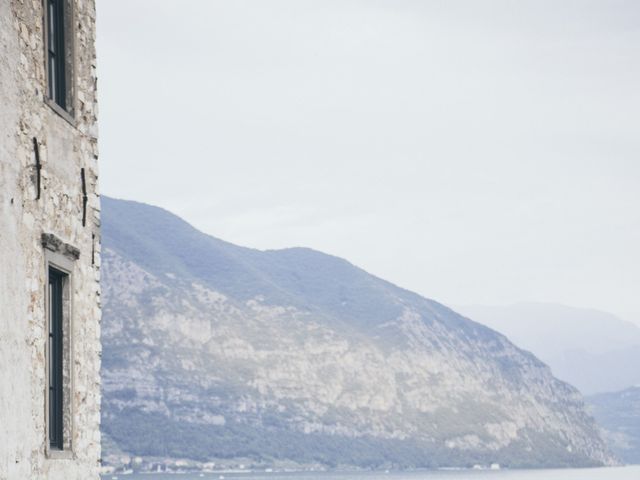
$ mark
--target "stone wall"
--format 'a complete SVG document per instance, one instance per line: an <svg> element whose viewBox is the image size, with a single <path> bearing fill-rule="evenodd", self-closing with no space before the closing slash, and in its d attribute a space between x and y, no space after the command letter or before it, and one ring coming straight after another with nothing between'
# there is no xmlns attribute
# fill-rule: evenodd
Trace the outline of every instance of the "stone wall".
<svg viewBox="0 0 640 480"><path fill-rule="evenodd" d="M97 187L97 116L95 40L95 8L93 0L73 0L74 85L72 118L64 118L45 101L46 83L42 0L0 0L0 479L92 480L98 478L100 450L100 268L99 195ZM47 277L46 258L48 250L43 246L42 234L50 234L61 241L67 250L56 253L80 252L77 260L70 254L71 276L68 366L69 379L67 399L71 419L67 433L71 449L60 455L49 455L47 449L45 405L46 399L46 331L45 297ZM82 225L83 205L81 171L84 167L87 194L86 225ZM33 139L37 141L40 163L40 195L38 199L36 156Z"/></svg>

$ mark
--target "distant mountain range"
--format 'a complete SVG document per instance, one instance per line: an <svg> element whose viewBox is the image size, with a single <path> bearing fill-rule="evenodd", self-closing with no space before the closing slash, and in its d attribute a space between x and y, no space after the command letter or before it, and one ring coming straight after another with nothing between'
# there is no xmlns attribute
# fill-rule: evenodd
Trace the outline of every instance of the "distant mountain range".
<svg viewBox="0 0 640 480"><path fill-rule="evenodd" d="M554 375L574 385L586 394L591 394L586 399L590 411L595 417L610 448L621 461L628 463L640 463L640 328L611 314L599 311L544 303L520 303L515 305L496 307L459 307L460 311L504 334L517 345L530 351L550 366Z"/></svg>
<svg viewBox="0 0 640 480"><path fill-rule="evenodd" d="M624 462L634 464L640 464L640 385L617 392L601 394L588 397L589 410L595 417L599 424L603 427L605 439L617 456Z"/></svg>
<svg viewBox="0 0 640 480"><path fill-rule="evenodd" d="M518 346L530 351L550 366L555 376L574 385L586 395L605 392L618 391L640 383L640 328L611 314L599 311L545 303L520 303L507 306L484 306L456 307L464 314L504 334Z"/></svg>
<svg viewBox="0 0 640 480"><path fill-rule="evenodd" d="M468 319L442 305L379 279L339 258L304 248L264 251L240 247L203 234L169 212L148 205L102 197L103 358L103 457L106 463L162 466L168 462L215 462L218 466L289 467L466 467L496 463L512 467L585 466L606 464L612 460L577 390L553 377L548 367L498 333Z"/></svg>

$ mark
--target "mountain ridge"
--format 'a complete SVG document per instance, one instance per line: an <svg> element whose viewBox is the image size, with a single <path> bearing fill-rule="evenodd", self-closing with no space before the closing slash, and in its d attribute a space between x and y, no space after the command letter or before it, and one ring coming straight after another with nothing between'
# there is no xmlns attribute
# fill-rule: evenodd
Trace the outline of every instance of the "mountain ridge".
<svg viewBox="0 0 640 480"><path fill-rule="evenodd" d="M533 353L552 368L553 373L559 378L570 383L587 395L620 390L640 382L640 371L634 366L640 364L640 327L613 314L596 309L579 308L558 304L539 302L520 302L515 304L500 306L475 306L457 307L460 311L507 336L510 340Z"/></svg>
<svg viewBox="0 0 640 480"><path fill-rule="evenodd" d="M254 257L263 254L274 258L281 257L296 257L289 259L311 268L315 267L304 260L310 257L319 258L325 261L329 261L334 265L356 270L358 274L371 278L405 295L412 297L418 301L425 301L435 305L439 308L446 309L458 317L462 317L471 322L481 329L487 329L499 334L496 330L461 315L443 304L427 298L369 273L345 259L313 249L299 246L280 249L271 249L263 250L235 245L208 234L204 234L176 215L169 211L160 207L150 206L143 203L127 200L116 200L109 197L102 197L106 209L114 209L116 214L123 205L132 206L136 209L156 209L189 230L190 235L206 236L208 240L231 250L235 254L235 260L241 262L248 271L256 272L255 266L248 266L246 256ZM127 248L126 257L132 257L147 268L158 273L172 273L170 272L162 272L155 267L159 262L157 258L150 258L144 255L139 257L135 251L132 253L129 249L133 242L127 241ZM195 276L201 280L209 280L210 270L203 274L202 270L206 265L198 264ZM319 286L315 284L307 287L316 295L321 294L326 283ZM288 291L270 278L266 281L278 291ZM104 227L104 234L107 239L113 234L108 223ZM139 219L148 215L135 215L136 227L140 228ZM109 247L118 252L118 247L113 249L112 245L125 241L121 239L115 242L109 242ZM191 242L189 238L175 242L181 245ZM336 272L335 267L332 272L337 277L344 276L343 272ZM224 265L220 268L223 277L228 271ZM288 284L284 287L293 288L299 288L296 284ZM285 298L289 301L294 300L289 292ZM230 280L228 276L220 283L224 284ZM342 310L339 314L344 315L346 311ZM353 276L346 281L354 281ZM246 299L252 298L249 294ZM175 251L181 251L177 247ZM188 263L193 265L193 261ZM296 278L297 282L301 278Z"/></svg>
<svg viewBox="0 0 640 480"><path fill-rule="evenodd" d="M630 464L640 464L640 384L619 391L603 393L586 397L590 413L597 419L603 430L603 434L614 453L623 461Z"/></svg>
<svg viewBox="0 0 640 480"><path fill-rule="evenodd" d="M122 452L164 462L180 457L203 463L214 458L228 466L242 458L254 466L288 463L325 465L431 467L499 463L510 466L541 466L598 465L612 461L591 418L586 414L579 392L552 377L548 368L528 352L518 349L502 335L439 304L372 275L342 259L305 248L261 251L237 246L201 233L168 211L142 204L103 197L103 365L103 430L109 446L104 458L116 465Z"/></svg>

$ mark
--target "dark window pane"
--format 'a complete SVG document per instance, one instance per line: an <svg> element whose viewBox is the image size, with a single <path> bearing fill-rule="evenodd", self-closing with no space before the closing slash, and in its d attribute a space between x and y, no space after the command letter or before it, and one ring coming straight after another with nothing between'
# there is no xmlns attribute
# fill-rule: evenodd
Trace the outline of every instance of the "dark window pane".
<svg viewBox="0 0 640 480"><path fill-rule="evenodd" d="M49 97L54 100L56 88L56 73L55 56L50 54L49 59Z"/></svg>
<svg viewBox="0 0 640 480"><path fill-rule="evenodd" d="M51 53L55 53L56 49L56 44L55 40L56 36L56 26L55 17L56 19L55 8L53 2L49 2L48 9L48 47Z"/></svg>
<svg viewBox="0 0 640 480"><path fill-rule="evenodd" d="M68 54L67 50L68 46L65 39L65 13L64 8L65 4L65 0L48 0L47 4L48 56L48 75L49 87L48 91L50 99L66 110L67 108L66 65Z"/></svg>
<svg viewBox="0 0 640 480"><path fill-rule="evenodd" d="M63 449L63 291L65 275L50 267L49 272L49 435L50 447L54 449Z"/></svg>

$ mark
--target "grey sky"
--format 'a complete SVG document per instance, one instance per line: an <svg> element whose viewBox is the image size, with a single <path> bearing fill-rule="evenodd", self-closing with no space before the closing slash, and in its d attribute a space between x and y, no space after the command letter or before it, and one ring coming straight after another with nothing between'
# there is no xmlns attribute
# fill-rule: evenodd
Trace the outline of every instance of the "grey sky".
<svg viewBox="0 0 640 480"><path fill-rule="evenodd" d="M307 246L340 256L399 285L449 304L497 304L523 300L550 301L626 314L640 311L640 1L455 1L352 0L230 1L98 0L98 29L102 189L105 194L164 206L208 233L239 244L260 248Z"/></svg>

